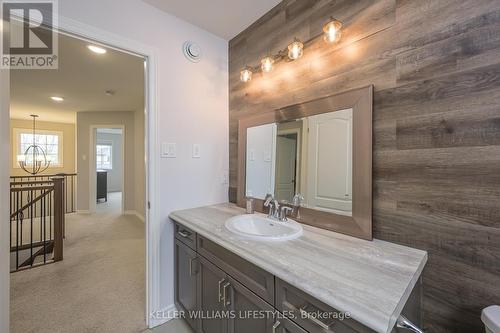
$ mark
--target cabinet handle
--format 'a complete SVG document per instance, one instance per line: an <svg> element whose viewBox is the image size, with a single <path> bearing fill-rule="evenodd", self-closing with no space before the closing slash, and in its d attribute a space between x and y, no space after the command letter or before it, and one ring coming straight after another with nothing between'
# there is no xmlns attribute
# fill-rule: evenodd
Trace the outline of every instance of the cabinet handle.
<svg viewBox="0 0 500 333"><path fill-rule="evenodd" d="M222 300L222 292L221 287L222 289L222 283L226 282L225 281L225 279L221 279L218 283L218 302L220 303Z"/></svg>
<svg viewBox="0 0 500 333"><path fill-rule="evenodd" d="M272 333L276 333L277 332L277 328L281 325L280 321L275 321L277 322L273 325L272 329Z"/></svg>
<svg viewBox="0 0 500 333"><path fill-rule="evenodd" d="M228 295L226 293L227 288L231 285L228 281L223 287L223 298L222 296L223 306L225 307L231 305L231 301L226 299Z"/></svg>
<svg viewBox="0 0 500 333"><path fill-rule="evenodd" d="M310 314L305 308L300 307L299 310L302 316L306 318L315 324L321 327L322 329L329 330L331 325L326 324Z"/></svg>
<svg viewBox="0 0 500 333"><path fill-rule="evenodd" d="M193 271L193 263L198 259L196 256L195 258L191 258L189 262L189 272L190 276L192 276L198 273L196 272L198 271L194 272Z"/></svg>
<svg viewBox="0 0 500 333"><path fill-rule="evenodd" d="M189 238L191 236L191 232L184 230L180 230L179 232L178 230L178 234L184 238Z"/></svg>

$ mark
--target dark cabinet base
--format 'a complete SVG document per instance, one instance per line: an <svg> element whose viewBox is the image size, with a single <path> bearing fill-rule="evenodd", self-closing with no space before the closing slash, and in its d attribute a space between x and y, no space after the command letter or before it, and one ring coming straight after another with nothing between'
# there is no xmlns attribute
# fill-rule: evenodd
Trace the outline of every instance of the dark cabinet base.
<svg viewBox="0 0 500 333"><path fill-rule="evenodd" d="M186 320L197 333L375 333L371 329L348 317L343 317L342 313L319 301L306 293L248 262L231 252L176 222L175 227L176 289L175 293L177 306L186 312ZM416 324L421 324L420 311L420 281L413 291L403 311L404 315ZM197 319L188 316L190 311L196 311ZM406 331L394 328L392 333L406 333Z"/></svg>

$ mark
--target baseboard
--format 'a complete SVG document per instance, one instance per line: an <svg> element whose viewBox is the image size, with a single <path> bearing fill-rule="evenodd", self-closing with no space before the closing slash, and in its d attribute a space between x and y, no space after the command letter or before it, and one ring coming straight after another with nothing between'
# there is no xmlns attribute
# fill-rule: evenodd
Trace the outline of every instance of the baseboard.
<svg viewBox="0 0 500 333"><path fill-rule="evenodd" d="M174 303L171 305L162 309L158 311L155 311L149 314L149 328L151 329L153 328L164 324L171 320L176 318L177 309Z"/></svg>
<svg viewBox="0 0 500 333"><path fill-rule="evenodd" d="M145 220L144 216L137 211L135 210L128 210L123 212L124 215L134 215L140 220L141 220L144 224Z"/></svg>
<svg viewBox="0 0 500 333"><path fill-rule="evenodd" d="M81 214L90 214L90 211L88 210L76 210L76 213Z"/></svg>

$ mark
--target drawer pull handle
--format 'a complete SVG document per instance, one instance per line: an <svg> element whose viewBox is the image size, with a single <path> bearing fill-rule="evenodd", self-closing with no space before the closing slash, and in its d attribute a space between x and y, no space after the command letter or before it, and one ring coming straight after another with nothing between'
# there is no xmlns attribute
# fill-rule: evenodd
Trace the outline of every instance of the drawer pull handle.
<svg viewBox="0 0 500 333"><path fill-rule="evenodd" d="M194 271L193 270L193 263L198 259L196 256L195 258L191 258L189 262L189 270L190 276L192 276L198 273Z"/></svg>
<svg viewBox="0 0 500 333"><path fill-rule="evenodd" d="M326 330L328 330L330 329L330 325L324 323L314 316L309 313L306 309L301 307L299 310L302 316L306 318L315 324Z"/></svg>
<svg viewBox="0 0 500 333"><path fill-rule="evenodd" d="M413 332L420 333L424 333L421 329L414 324L404 316L402 315L400 315L397 321L397 322L396 326L399 328L403 328Z"/></svg>
<svg viewBox="0 0 500 333"><path fill-rule="evenodd" d="M179 232L178 230L178 234L184 238L189 238L191 236L191 232L184 230L180 230Z"/></svg>
<svg viewBox="0 0 500 333"><path fill-rule="evenodd" d="M223 298L222 297L222 292L221 287L222 289L222 283L226 282L225 281L225 279L221 279L218 283L218 300L219 304L221 302Z"/></svg>
<svg viewBox="0 0 500 333"><path fill-rule="evenodd" d="M223 287L223 298L222 296L223 306L225 307L231 305L231 301L227 299L227 295L228 296L226 292L227 288L231 285L228 281Z"/></svg>
<svg viewBox="0 0 500 333"><path fill-rule="evenodd" d="M281 324L280 321L278 321L273 325L272 329L272 333L276 333L278 328Z"/></svg>

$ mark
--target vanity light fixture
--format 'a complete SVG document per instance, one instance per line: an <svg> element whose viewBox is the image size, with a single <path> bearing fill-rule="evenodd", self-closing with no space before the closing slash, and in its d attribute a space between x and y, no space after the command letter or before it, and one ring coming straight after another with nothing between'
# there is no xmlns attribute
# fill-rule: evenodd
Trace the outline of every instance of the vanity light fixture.
<svg viewBox="0 0 500 333"><path fill-rule="evenodd" d="M299 39L295 38L293 42L288 46L288 57L292 60L296 60L303 56L303 51L304 45Z"/></svg>
<svg viewBox="0 0 500 333"><path fill-rule="evenodd" d="M274 60L272 56L267 56L261 60L261 67L262 71L267 73L272 71L274 62Z"/></svg>
<svg viewBox="0 0 500 333"><path fill-rule="evenodd" d="M97 54L103 54L107 53L107 50L101 47L94 45L87 45L88 49Z"/></svg>
<svg viewBox="0 0 500 333"><path fill-rule="evenodd" d="M342 33L341 31L342 27L342 23L332 17L331 17L329 22L324 25L323 28L324 36L324 40L330 43L335 43L339 41L341 37Z"/></svg>
<svg viewBox="0 0 500 333"><path fill-rule="evenodd" d="M269 55L262 59L260 68L247 66L240 71L240 80L243 82L247 82L251 81L253 72L256 71L262 71L264 74L272 71L276 60L279 61L283 60L287 55L290 60L297 60L303 56L305 45L309 45L309 43L323 36L323 39L329 43L335 43L339 42L342 36L342 30L343 26L342 22L331 17L329 21L323 26L323 32L315 36L304 42L301 41L296 37L293 42L288 45L287 49L281 50L275 55Z"/></svg>
<svg viewBox="0 0 500 333"><path fill-rule="evenodd" d="M253 75L252 68L248 66L246 66L242 71L241 69L240 76L240 80L243 82L249 82L252 78L252 73Z"/></svg>

